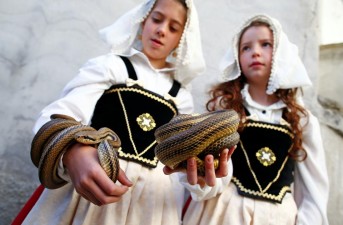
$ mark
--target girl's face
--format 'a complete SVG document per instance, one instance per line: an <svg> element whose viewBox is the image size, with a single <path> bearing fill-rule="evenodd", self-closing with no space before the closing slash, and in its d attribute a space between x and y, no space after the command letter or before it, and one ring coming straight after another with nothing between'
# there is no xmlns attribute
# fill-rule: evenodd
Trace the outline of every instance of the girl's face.
<svg viewBox="0 0 343 225"><path fill-rule="evenodd" d="M177 47L180 39L183 32L187 16L186 8L179 2L175 0L157 0L157 1L153 9L147 18L143 23L142 30L142 38L143 52L149 59L152 65L156 68L163 68L166 63L166 59L173 49Z"/></svg>
<svg viewBox="0 0 343 225"><path fill-rule="evenodd" d="M241 37L239 48L239 58L241 69L247 80L248 84L256 84L263 85L267 86L269 79L271 71L272 58L273 48L273 44L274 44L272 31L265 25L259 25L250 27L245 31Z"/></svg>

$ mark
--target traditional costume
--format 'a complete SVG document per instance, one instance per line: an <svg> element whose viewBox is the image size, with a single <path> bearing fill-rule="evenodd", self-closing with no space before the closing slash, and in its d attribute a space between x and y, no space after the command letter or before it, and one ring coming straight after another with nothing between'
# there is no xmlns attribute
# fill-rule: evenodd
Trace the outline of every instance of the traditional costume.
<svg viewBox="0 0 343 225"><path fill-rule="evenodd" d="M80 70L79 74L65 87L62 97L45 108L42 112L34 127L34 133L49 120L51 114L64 114L72 117L84 124L88 124L98 129L102 127L109 127L117 133L121 140L122 146L119 152L120 161L120 167L133 184L118 202L99 207L86 200L76 192L71 182L61 188L52 190L46 188L22 224L93 224L115 224L174 225L180 223L181 211L184 200L184 188L178 181L175 175L167 176L162 171L163 166L154 155L154 147L156 143L154 137L154 132L157 127L167 122L178 113L193 113L193 103L190 91L186 88L192 79L202 73L205 67L202 53L197 14L192 1L186 1L188 9L186 25L179 44L176 50L177 57L169 56L168 61L169 67L158 69L153 68L148 59L141 51L141 44L137 37L140 32L141 24L149 14L155 4L156 0L148 0L141 4L118 19L114 24L100 31L102 38L112 46L112 53L89 60ZM68 173L60 162L58 174L65 181L70 181Z"/></svg>
<svg viewBox="0 0 343 225"><path fill-rule="evenodd" d="M311 225L315 224L328 225L326 210L329 191L325 157L318 120L309 112L308 123L305 117L300 122L303 129L303 147L307 154L307 158L303 161L299 162L294 161L288 154L293 145L292 140L294 135L288 122L283 118L283 114L287 107L281 100L269 106L262 105L254 101L248 92L248 84L245 85L241 92L247 115L243 130L240 134L241 139L230 161L230 174L222 179L218 179L215 188L206 186L202 188L198 185L191 185L187 183L185 175L181 175L180 179L191 192L192 200L184 217L184 223L188 225L263 225L268 224ZM248 20L233 38L233 46L224 57L220 65L224 80L229 81L241 76L238 54L239 42L243 29L250 25L253 21L261 21L270 25L274 38L273 58L271 73L266 93L271 95L278 89L285 89L299 87L311 84L304 66L299 57L297 47L289 41L283 32L280 24L274 19L265 15L257 15ZM300 96L297 102L301 104Z"/></svg>

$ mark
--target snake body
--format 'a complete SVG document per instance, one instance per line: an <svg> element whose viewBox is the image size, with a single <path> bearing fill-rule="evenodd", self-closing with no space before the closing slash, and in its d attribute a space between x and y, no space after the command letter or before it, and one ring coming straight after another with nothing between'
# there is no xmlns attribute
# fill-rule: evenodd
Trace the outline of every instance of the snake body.
<svg viewBox="0 0 343 225"><path fill-rule="evenodd" d="M84 125L68 116L57 114L51 115L51 120L42 126L36 134L32 141L31 148L31 158L35 166L38 167L39 179L44 186L50 189L56 189L66 184L67 182L59 177L57 172L60 159L70 146L78 142L87 145L91 145L97 148L98 155L100 163L107 175L115 182L117 178L119 170L119 162L117 152L121 145L119 137L111 130L107 128L103 128L96 130L90 126Z"/></svg>
<svg viewBox="0 0 343 225"><path fill-rule="evenodd" d="M155 154L162 163L173 169L182 168L186 168L186 162L188 158L195 157L198 165L198 172L200 175L204 175L204 164L203 160L206 155L212 154L215 160L214 164L216 169L218 166L218 159L223 148L229 148L235 145L239 142L239 135L237 131L239 123L239 117L236 111L232 110L219 110L217 111L194 115L190 114L181 114L176 116L168 123L156 129L155 134L157 145L155 149Z"/></svg>

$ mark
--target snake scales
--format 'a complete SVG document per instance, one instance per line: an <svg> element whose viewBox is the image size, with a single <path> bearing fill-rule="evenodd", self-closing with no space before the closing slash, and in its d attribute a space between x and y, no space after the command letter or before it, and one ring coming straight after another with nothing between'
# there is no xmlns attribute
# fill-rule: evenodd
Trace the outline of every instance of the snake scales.
<svg viewBox="0 0 343 225"><path fill-rule="evenodd" d="M238 114L233 110L221 110L198 115L182 114L175 117L168 123L155 130L155 137L158 144L155 149L155 153L161 162L174 169L179 167L186 168L186 160L191 157L195 156L197 161L199 175L204 175L204 167L203 158L208 154L212 154L215 159L215 168L218 168L218 160L221 150L225 147L230 147L236 145L239 140L239 135L237 131L239 120ZM97 148L100 163L108 176L115 182L117 178L119 170L119 163L117 152L121 145L119 137L111 130L107 128L102 128L98 130L83 124L68 116L57 114L53 114L50 121L43 125L36 134L32 141L31 148L31 158L34 164L38 169L40 182L46 187L52 189L58 188L68 183L59 177L57 172L60 159L70 146L77 142L88 145L92 145Z"/></svg>
<svg viewBox="0 0 343 225"><path fill-rule="evenodd" d="M119 161L117 155L117 150L120 148L121 144L119 137L111 130L107 128L103 128L96 130L90 126L84 125L69 116L57 114L53 114L50 121L43 125L36 134L31 143L31 160L38 169L40 182L46 187L50 189L56 189L66 184L67 182L59 177L57 171L60 159L70 146L77 142L88 145L91 145L97 148L98 155L101 166L105 171L109 178L115 182L117 178L119 170Z"/></svg>
<svg viewBox="0 0 343 225"><path fill-rule="evenodd" d="M232 110L220 110L201 114L181 114L176 116L168 123L159 127L155 132L155 137L158 144L155 149L155 153L161 162L173 169L180 168L186 168L186 162L188 158L195 157L198 167L198 175L204 175L204 164L203 160L206 155L211 154L214 156L214 163L215 169L217 168L219 163L218 159L223 148L229 148L235 145L239 142L239 135L237 131L239 123L239 117L236 111Z"/></svg>

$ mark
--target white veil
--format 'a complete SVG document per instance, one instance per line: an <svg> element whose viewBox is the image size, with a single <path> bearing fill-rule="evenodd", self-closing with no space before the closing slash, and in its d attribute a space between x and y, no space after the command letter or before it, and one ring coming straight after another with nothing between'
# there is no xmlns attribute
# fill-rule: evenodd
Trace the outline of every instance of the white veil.
<svg viewBox="0 0 343 225"><path fill-rule="evenodd" d="M277 20L266 15L256 15L247 20L233 38L231 46L221 61L219 66L222 73L222 78L226 81L234 80L241 75L241 70L239 64L238 58L239 39L244 28L250 25L254 21L260 21L269 24L273 32L274 41L273 58L272 67L267 89L266 94L273 94L278 89L285 89L311 85L311 83L306 70L298 54L298 50L297 46L290 42L285 34L282 30L281 24Z"/></svg>
<svg viewBox="0 0 343 225"><path fill-rule="evenodd" d="M204 72L205 68L205 63L202 52L199 24L198 23L198 16L192 0L186 0L186 4L188 8L187 19L183 33L176 51L177 54L176 58L168 57L166 61L173 63L176 69L175 75L175 79L182 83L184 85L188 85L192 79ZM132 48L139 48L139 42L136 36L140 33L141 24L147 17L155 4L156 0L147 0L145 1L122 16L111 25L99 31L101 38L110 45L113 52L120 55L123 54L128 54Z"/></svg>

